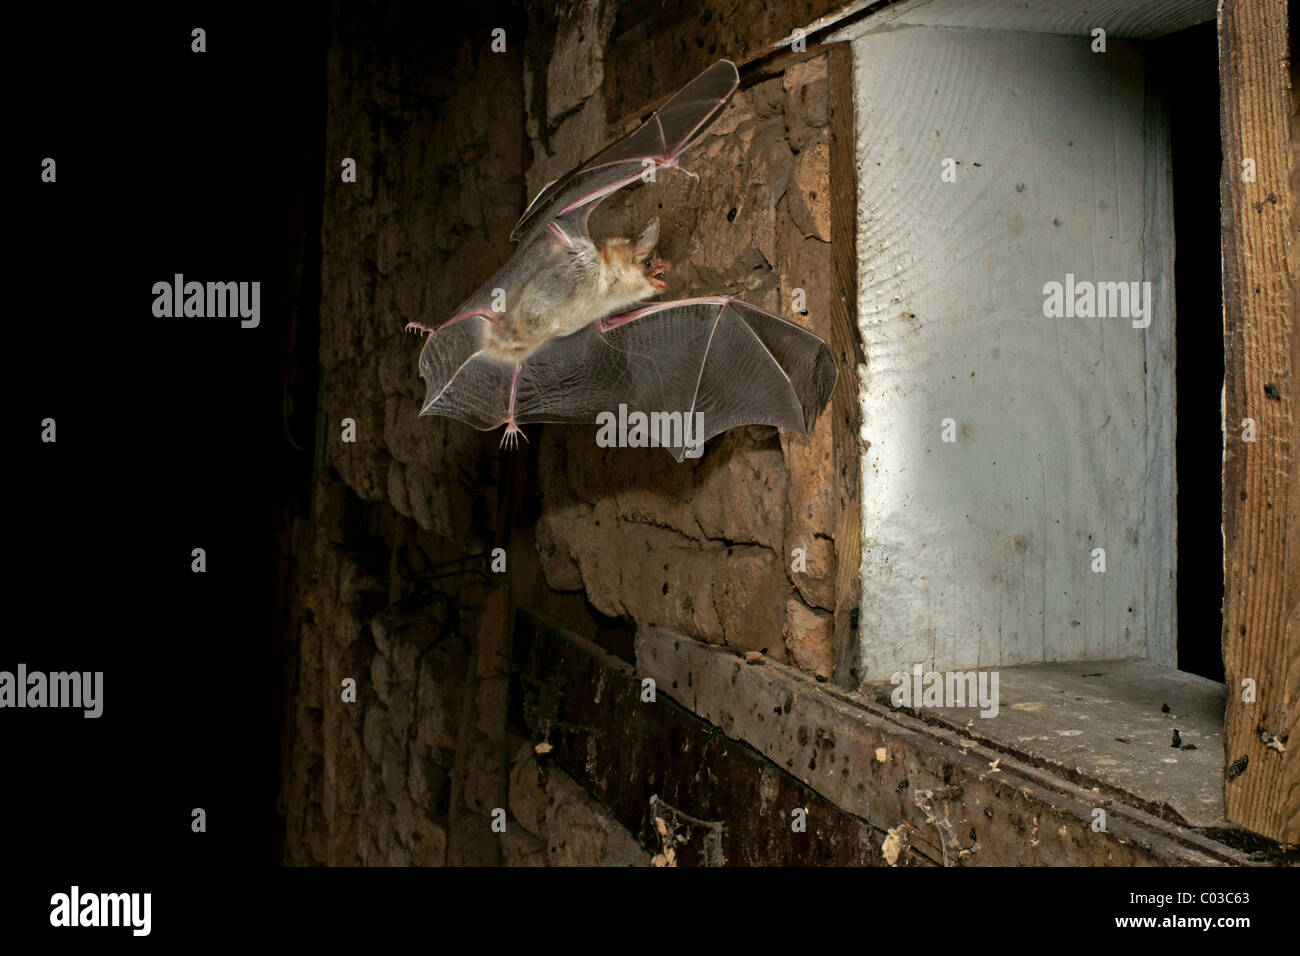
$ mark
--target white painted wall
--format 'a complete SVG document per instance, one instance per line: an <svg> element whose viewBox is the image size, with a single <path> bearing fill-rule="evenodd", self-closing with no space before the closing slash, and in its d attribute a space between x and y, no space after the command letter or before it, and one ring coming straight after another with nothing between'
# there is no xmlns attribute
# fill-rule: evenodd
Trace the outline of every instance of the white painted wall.
<svg viewBox="0 0 1300 956"><path fill-rule="evenodd" d="M1143 658L1175 664L1174 303L1170 151L1166 116L1148 95L1143 61L1137 49L1111 38L1106 54L1090 52L1088 37L896 25L853 39L858 161L859 320L867 358L861 391L864 408L863 583L861 670L864 680L883 680L916 662L937 669L1088 659ZM1080 281L1151 281L1154 304L1150 327L1136 330L1127 318L1045 318L1043 286L1071 273ZM1090 549L1106 548L1106 574L1090 572ZM940 442L941 420L956 419L958 443ZM957 183L941 182L943 158L957 159Z"/></svg>

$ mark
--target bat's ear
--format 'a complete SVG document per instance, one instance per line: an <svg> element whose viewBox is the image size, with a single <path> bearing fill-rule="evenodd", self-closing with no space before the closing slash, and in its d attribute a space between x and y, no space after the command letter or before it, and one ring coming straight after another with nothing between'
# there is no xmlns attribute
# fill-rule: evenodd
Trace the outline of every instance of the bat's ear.
<svg viewBox="0 0 1300 956"><path fill-rule="evenodd" d="M656 217L651 219L636 240L635 250L638 258L643 258L649 255L656 247L659 237L659 221Z"/></svg>

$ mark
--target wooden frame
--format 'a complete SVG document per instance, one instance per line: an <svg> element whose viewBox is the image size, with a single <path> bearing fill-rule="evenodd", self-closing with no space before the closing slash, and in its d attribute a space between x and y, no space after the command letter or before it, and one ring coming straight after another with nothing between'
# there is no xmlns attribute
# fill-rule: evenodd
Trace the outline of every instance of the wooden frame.
<svg viewBox="0 0 1300 956"><path fill-rule="evenodd" d="M635 668L537 613L521 610L514 623L512 717L560 765L652 850L667 836L681 836L676 859L684 865L1182 865L1249 864L1248 854L1032 763L849 693L772 661L753 666L727 651L652 625L638 630ZM793 813L800 808L806 813L807 831L793 830ZM655 682L655 700L647 699L647 678Z"/></svg>
<svg viewBox="0 0 1300 956"><path fill-rule="evenodd" d="M1225 809L1228 819L1263 835L1289 843L1300 843L1300 738L1294 734L1300 720L1300 415L1296 410L1300 339L1296 326L1296 105L1286 72L1288 12L1285 0L1225 0L1220 11L1221 133L1224 155L1221 189L1225 364L1225 447L1223 471L1224 599L1223 649L1228 698L1225 737ZM1242 442L1244 419L1255 422L1256 441ZM1246 160L1253 160L1254 181L1243 181ZM1253 682L1256 699L1248 701L1247 682Z"/></svg>
<svg viewBox="0 0 1300 956"><path fill-rule="evenodd" d="M853 106L852 53L847 44L837 44L828 50L831 158L832 351L842 371L832 398L834 490L838 508L835 543L836 562L834 635L835 681L842 686L855 687L859 679L852 666L859 632L859 606L861 594L861 456L859 436L861 416L856 370L865 362L856 321L857 285L857 258L855 252L857 190L854 157L855 132Z"/></svg>

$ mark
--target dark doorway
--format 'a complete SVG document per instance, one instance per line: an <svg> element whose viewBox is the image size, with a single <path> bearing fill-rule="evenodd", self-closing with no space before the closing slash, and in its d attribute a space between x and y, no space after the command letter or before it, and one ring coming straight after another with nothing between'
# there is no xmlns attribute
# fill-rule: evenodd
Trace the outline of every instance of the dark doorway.
<svg viewBox="0 0 1300 956"><path fill-rule="evenodd" d="M1221 418L1221 393L1224 377L1224 356L1220 249L1220 181L1222 157L1220 144L1218 65L1216 25L1213 21L1161 38L1151 44L1150 67L1170 114L1175 236L1176 343L1177 573L1177 649L1179 669L1220 681L1224 680L1221 640L1223 588L1223 542L1221 529L1223 436Z"/></svg>

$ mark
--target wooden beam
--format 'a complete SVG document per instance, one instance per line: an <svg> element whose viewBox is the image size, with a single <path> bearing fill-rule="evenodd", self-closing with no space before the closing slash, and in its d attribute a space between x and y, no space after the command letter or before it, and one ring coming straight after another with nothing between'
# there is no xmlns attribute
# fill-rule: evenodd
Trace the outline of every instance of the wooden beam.
<svg viewBox="0 0 1300 956"><path fill-rule="evenodd" d="M1225 811L1229 820L1270 838L1300 844L1300 737L1295 734L1300 714L1300 590L1297 489L1300 484L1300 396L1295 307L1295 199L1288 162L1288 121L1293 109L1288 93L1288 9L1284 0L1225 0L1220 11L1219 34L1223 176L1221 180L1226 442L1223 469L1223 512L1225 583L1223 647L1228 699L1225 739ZM1244 419L1254 421L1255 441L1243 442ZM1245 681L1253 681L1257 700L1242 700ZM1243 181L1243 173L1253 164L1253 181Z"/></svg>
<svg viewBox="0 0 1300 956"><path fill-rule="evenodd" d="M1199 832L1161 819L1130 802L1122 791L1077 773L1069 774L1011 748L991 744L978 729L924 721L827 684L819 684L791 668L766 660L751 664L721 648L710 646L663 628L645 625L637 633L637 668L696 715L717 725L725 735L745 742L841 808L871 822L877 829L908 833L910 844L951 865L1129 865L1139 863L1245 863L1247 855ZM1105 810L1105 832L1092 829L1098 810Z"/></svg>
<svg viewBox="0 0 1300 956"><path fill-rule="evenodd" d="M878 865L891 859L898 865L1144 865L1245 863L1249 857L1193 833L1173 838L1178 829L977 744L949 731L884 709L770 661L749 666L742 659L664 629L646 628L639 632L637 669L535 613L523 610L516 616L511 719L551 747L548 755L595 796L647 846L660 853L664 845L659 824L687 838L676 850L680 864L799 865ZM791 810L807 807L807 832L793 831ZM1096 808L1108 809L1108 833L1092 831ZM641 700L644 677L657 680L656 702Z"/></svg>
<svg viewBox="0 0 1300 956"><path fill-rule="evenodd" d="M590 642L532 612L521 610L516 617L514 652L516 680L511 697L511 717L537 740L550 744L549 756L607 807L650 850L664 856L669 845L676 865L880 865L884 837L745 745L729 739L670 699L661 688L655 702L643 702L640 678L629 665ZM798 808L806 809L807 830L795 832L792 813ZM930 862L922 852L903 860L913 866Z"/></svg>
<svg viewBox="0 0 1300 956"><path fill-rule="evenodd" d="M1025 32L1086 36L1096 27L1103 26L1109 38L1149 39L1178 31L1215 18L1215 0L1145 0L1137 4L1129 0L1054 0L1050 3L1030 3L1023 0L901 0L870 17L872 30L915 26L935 26L945 28L969 28L1001 32ZM844 18L849 22L862 22L867 18L857 14Z"/></svg>
<svg viewBox="0 0 1300 956"><path fill-rule="evenodd" d="M861 592L861 506L860 471L862 456L860 446L861 409L858 391L858 367L865 361L857 325L857 260L856 245L857 199L851 45L842 42L828 50L832 274L831 301L832 332L830 345L840 372L832 398L834 484L837 507L835 542L836 574L834 621L834 679L840 686L856 688L861 680L856 670Z"/></svg>

